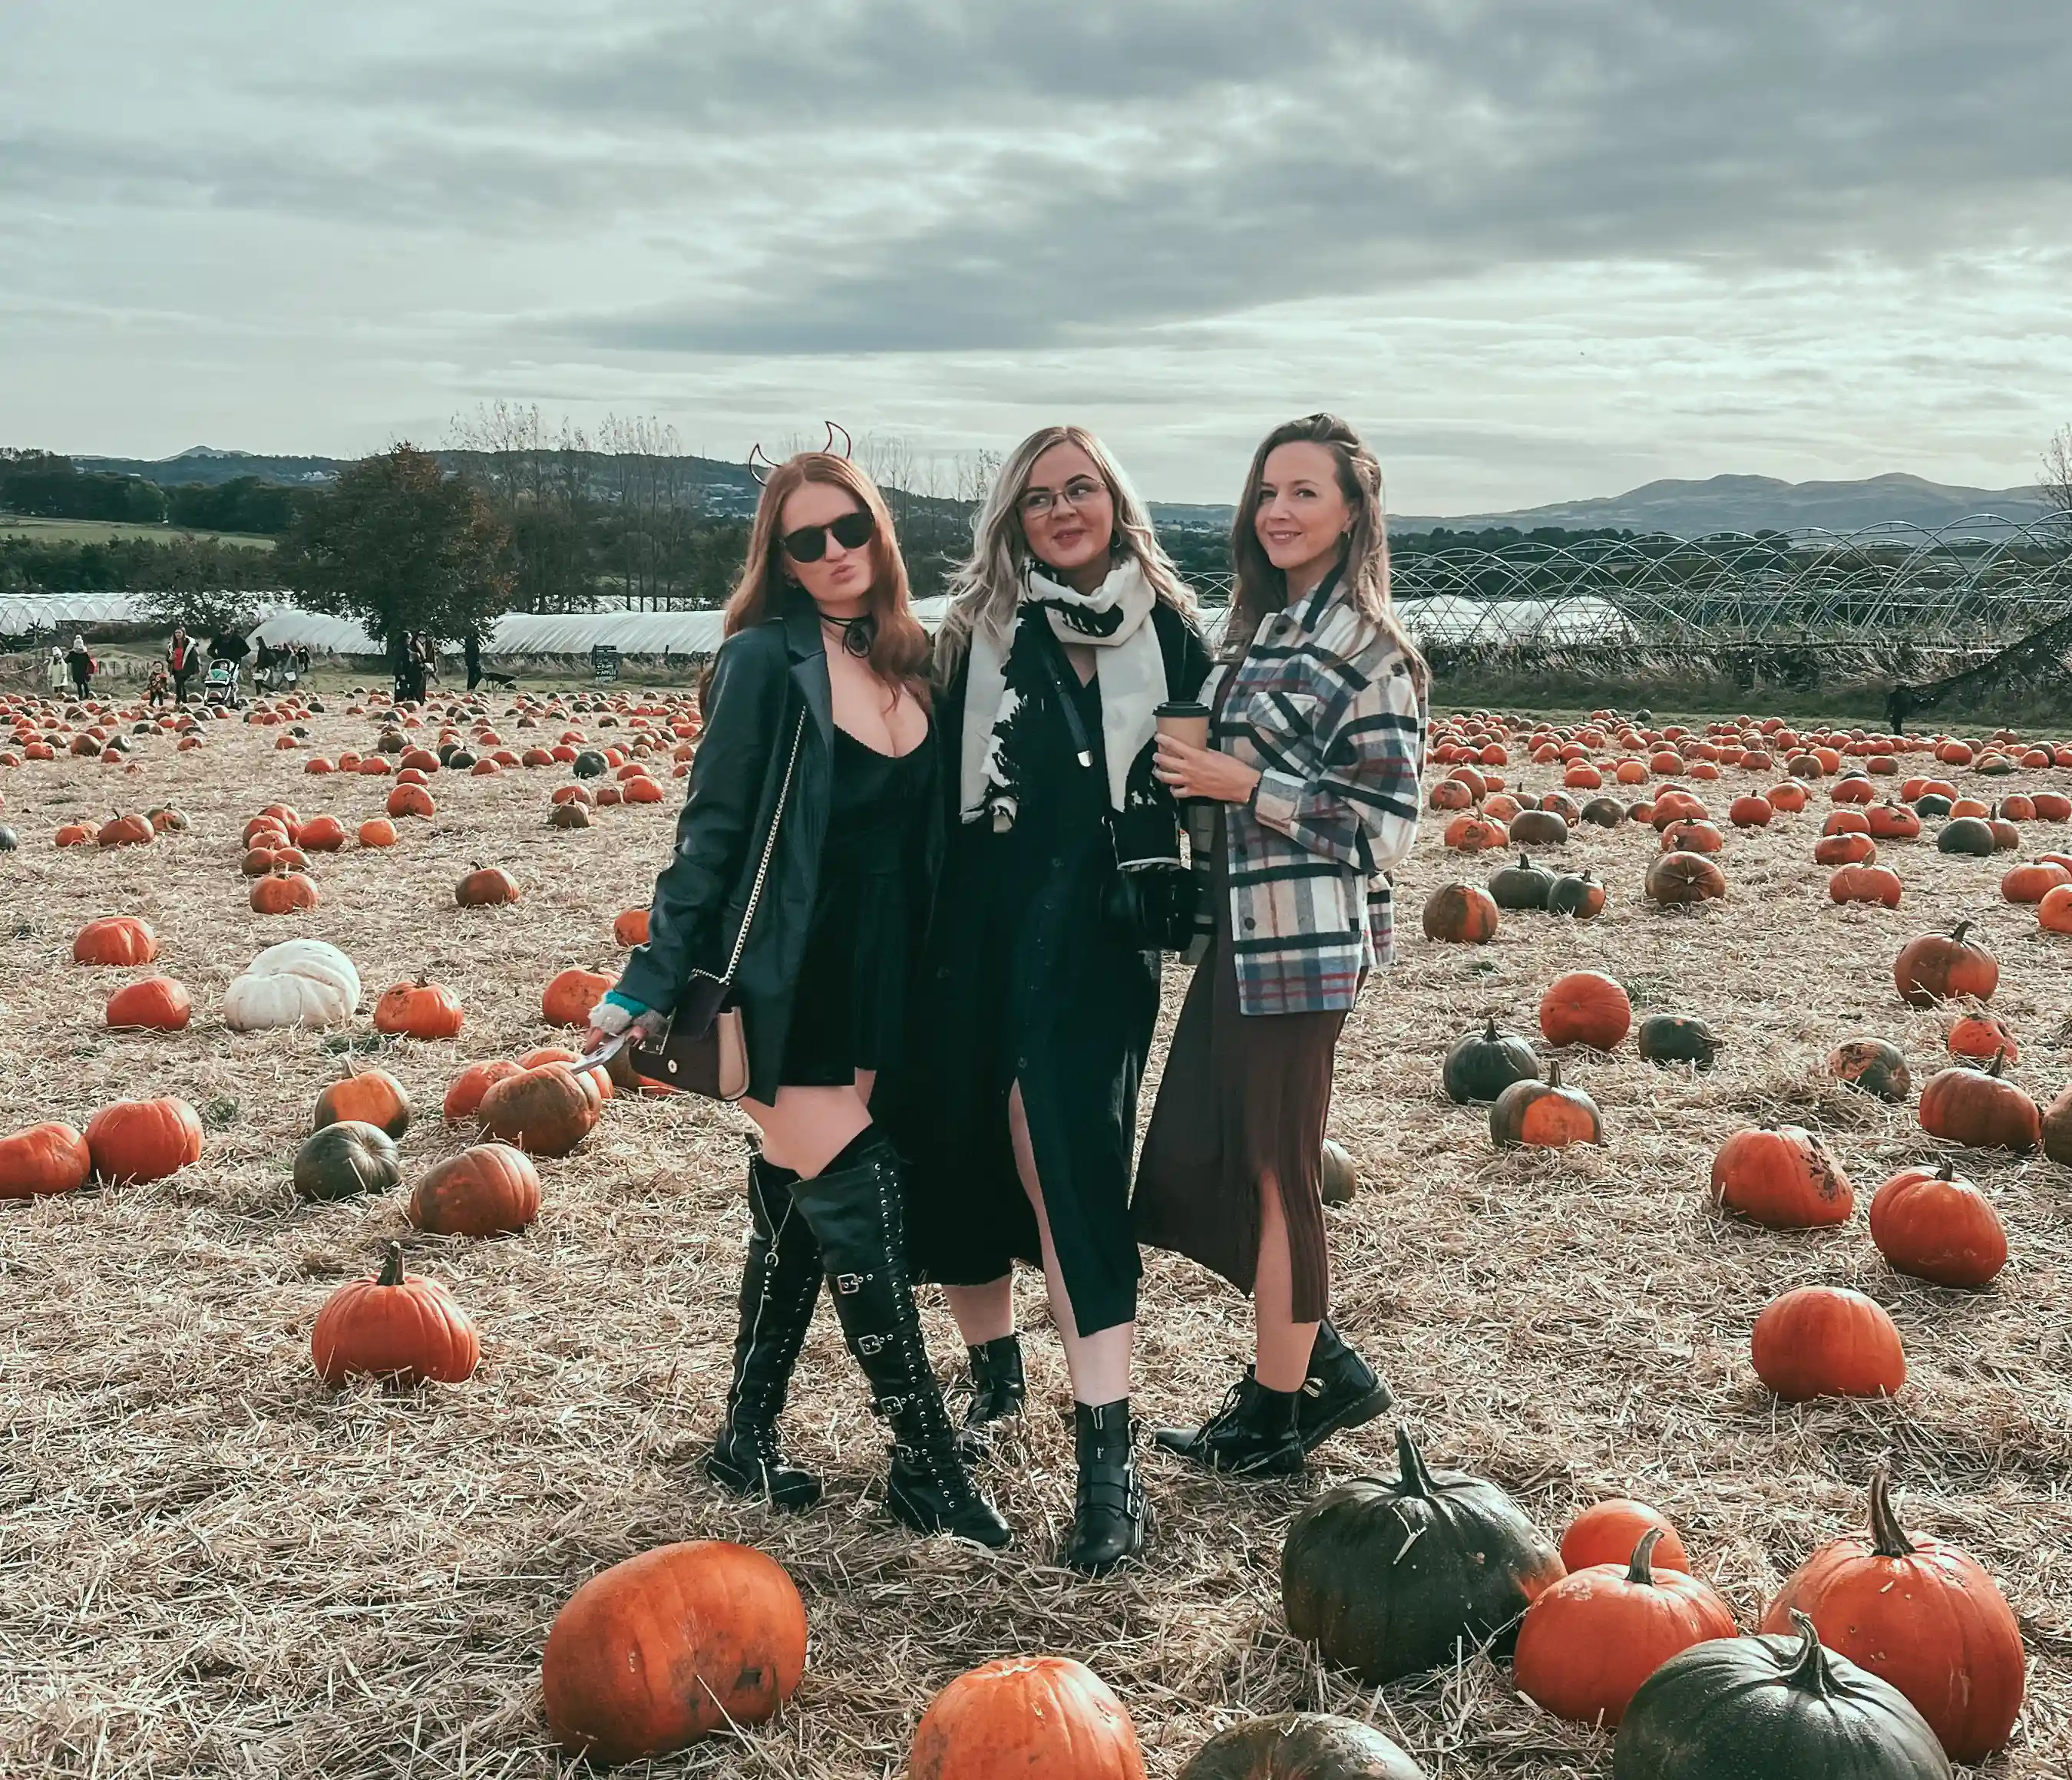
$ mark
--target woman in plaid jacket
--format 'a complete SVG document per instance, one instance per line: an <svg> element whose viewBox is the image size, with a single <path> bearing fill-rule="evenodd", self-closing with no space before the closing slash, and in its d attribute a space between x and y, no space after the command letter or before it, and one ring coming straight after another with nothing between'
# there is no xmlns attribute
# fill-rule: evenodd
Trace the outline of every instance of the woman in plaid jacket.
<svg viewBox="0 0 2072 1780"><path fill-rule="evenodd" d="M1215 713L1207 749L1161 737L1159 775L1177 794L1214 809L1215 835L1200 861L1210 875L1208 947L1183 1004L1141 1160L1134 1218L1141 1241L1191 1256L1254 1297L1256 1362L1207 1424L1158 1433L1160 1445L1210 1469L1240 1476L1290 1475L1329 1434L1372 1419L1390 1406L1388 1390L1328 1322L1328 1270L1318 1184L1336 1040L1367 972L1393 958L1390 867L1407 856L1415 840L1428 710L1429 671L1392 614L1379 462L1345 421L1322 413L1276 428L1256 451L1232 528L1236 582L1220 666L1202 694Z"/></svg>

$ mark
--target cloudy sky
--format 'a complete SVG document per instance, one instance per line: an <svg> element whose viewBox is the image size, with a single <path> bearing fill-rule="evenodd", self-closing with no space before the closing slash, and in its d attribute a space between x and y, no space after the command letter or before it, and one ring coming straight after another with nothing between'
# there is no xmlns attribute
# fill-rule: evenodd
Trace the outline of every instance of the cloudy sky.
<svg viewBox="0 0 2072 1780"><path fill-rule="evenodd" d="M1376 442L1398 512L1447 513L1610 492L1657 476L1753 471L1797 479L1900 471L1992 487L2028 482L2044 439L2072 413L2072 35L2047 0L0 0L0 442L154 456L195 444L339 454L447 438L453 415L504 398L594 425L609 413L659 416L693 449L728 458L833 418L944 454L1002 446L1038 422L1079 417L1104 431L1150 494L1227 501L1261 430L1319 405L1345 411Z"/></svg>

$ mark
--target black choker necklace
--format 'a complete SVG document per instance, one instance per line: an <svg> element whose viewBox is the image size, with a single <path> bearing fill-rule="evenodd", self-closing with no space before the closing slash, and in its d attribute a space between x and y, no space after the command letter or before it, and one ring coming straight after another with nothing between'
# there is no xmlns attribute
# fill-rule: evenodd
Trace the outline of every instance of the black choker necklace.
<svg viewBox="0 0 2072 1780"><path fill-rule="evenodd" d="M822 624L835 627L842 633L842 647L846 653L859 658L869 657L874 643L875 627L874 618L867 611L849 618L842 618L824 613L820 614Z"/></svg>

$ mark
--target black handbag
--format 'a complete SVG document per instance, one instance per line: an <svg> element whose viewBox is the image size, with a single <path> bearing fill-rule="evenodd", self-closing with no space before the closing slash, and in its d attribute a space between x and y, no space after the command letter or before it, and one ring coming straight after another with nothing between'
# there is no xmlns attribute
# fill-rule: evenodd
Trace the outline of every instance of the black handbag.
<svg viewBox="0 0 2072 1780"><path fill-rule="evenodd" d="M635 1033L627 1050L634 1071L643 1087L664 1091L685 1091L723 1101L738 1101L747 1091L750 1077L746 1030L742 1010L731 1004L733 983L767 880L795 772L808 714L802 709L759 862L726 968L718 976L695 968L684 993L660 1032L649 1038Z"/></svg>

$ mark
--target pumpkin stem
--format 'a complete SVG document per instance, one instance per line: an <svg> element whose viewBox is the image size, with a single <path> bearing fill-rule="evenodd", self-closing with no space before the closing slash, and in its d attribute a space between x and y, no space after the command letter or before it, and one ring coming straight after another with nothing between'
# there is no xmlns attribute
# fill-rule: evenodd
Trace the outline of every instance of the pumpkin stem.
<svg viewBox="0 0 2072 1780"><path fill-rule="evenodd" d="M1784 1679L1823 1696L1833 1692L1833 1680L1826 1652L1821 1645L1814 1622L1803 1611L1794 1608L1790 1614L1792 1623L1802 1637L1802 1646Z"/></svg>
<svg viewBox="0 0 2072 1780"><path fill-rule="evenodd" d="M1986 1072L1989 1076L1998 1078L2002 1075L2006 1057L2004 1046L1996 1050L1995 1055Z"/></svg>
<svg viewBox="0 0 2072 1780"><path fill-rule="evenodd" d="M1889 1478L1887 1468L1881 1465L1874 1471L1869 1486L1870 1521L1875 1556L1891 1559L1910 1556L1918 1550L1915 1544L1900 1523L1890 1499Z"/></svg>
<svg viewBox="0 0 2072 1780"><path fill-rule="evenodd" d="M378 1285L389 1287L400 1286L404 1281L404 1267L402 1251L399 1242L392 1241L388 1244L383 1264L376 1280Z"/></svg>
<svg viewBox="0 0 2072 1780"><path fill-rule="evenodd" d="M1952 931L1951 939L1953 943L1961 946L1964 943L1965 937L1971 924L1967 919L1956 923Z"/></svg>
<svg viewBox="0 0 2072 1780"><path fill-rule="evenodd" d="M1633 1553L1626 1579L1629 1583L1637 1585L1654 1586L1651 1559L1653 1551L1663 1535L1663 1529L1651 1527L1642 1535Z"/></svg>
<svg viewBox="0 0 2072 1780"><path fill-rule="evenodd" d="M1557 1089L1562 1087L1561 1064L1559 1059L1550 1061L1547 1079L1549 1087Z"/></svg>
<svg viewBox="0 0 2072 1780"><path fill-rule="evenodd" d="M1946 1156L1938 1168L1934 1178L1939 1181L1948 1182L1954 1180L1954 1161Z"/></svg>
<svg viewBox="0 0 2072 1780"><path fill-rule="evenodd" d="M1400 1476L1398 1493L1429 1498L1435 1494L1435 1486L1429 1470L1412 1437L1407 1424L1400 1423L1396 1432Z"/></svg>

